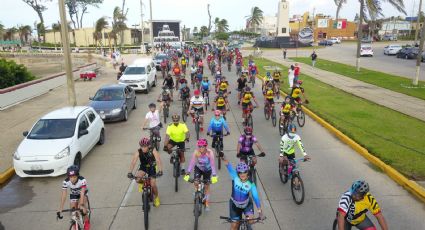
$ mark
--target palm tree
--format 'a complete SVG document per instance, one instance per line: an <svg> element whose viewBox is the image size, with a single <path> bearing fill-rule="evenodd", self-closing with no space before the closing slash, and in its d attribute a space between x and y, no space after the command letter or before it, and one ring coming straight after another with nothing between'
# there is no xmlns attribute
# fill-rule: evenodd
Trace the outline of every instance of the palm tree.
<svg viewBox="0 0 425 230"><path fill-rule="evenodd" d="M336 15L335 18L335 22L338 23L339 15L339 13L344 3L345 5L347 2L347 0L334 0L334 2L337 7Z"/></svg>
<svg viewBox="0 0 425 230"><path fill-rule="evenodd" d="M359 0L360 4L360 12L358 25L357 40L357 52L356 67L357 71L360 71L360 68L359 64L360 60L360 51L362 35L362 23L367 16L366 15L367 11L370 15L383 15L381 4L383 2L388 2L400 12L404 13L406 16L406 12L404 9L404 5L403 0Z"/></svg>
<svg viewBox="0 0 425 230"><path fill-rule="evenodd" d="M4 36L4 40L13 40L14 38L14 36L18 31L16 27L10 27L12 28L7 29Z"/></svg>
<svg viewBox="0 0 425 230"><path fill-rule="evenodd" d="M216 17L214 21L215 30L216 34L218 31L218 26L220 22L220 18Z"/></svg>
<svg viewBox="0 0 425 230"><path fill-rule="evenodd" d="M200 32L199 33L201 37L201 39L204 37L208 36L209 30L208 32L208 28L207 26L203 26L200 28Z"/></svg>
<svg viewBox="0 0 425 230"><path fill-rule="evenodd" d="M229 30L229 26L227 21L226 19L222 19L218 22L217 27L218 25L218 32L220 33L227 32Z"/></svg>
<svg viewBox="0 0 425 230"><path fill-rule="evenodd" d="M19 36L22 44L23 44L28 42L28 35L31 34L32 31L31 26L27 25L23 25L18 28L18 30Z"/></svg>
<svg viewBox="0 0 425 230"><path fill-rule="evenodd" d="M60 22L56 23L53 23L51 27L52 27L52 30L54 34L54 38L55 50L57 49L56 46L57 45L56 38L56 32L60 32L61 28Z"/></svg>
<svg viewBox="0 0 425 230"><path fill-rule="evenodd" d="M123 40L124 34L124 30L127 29L125 22L127 19L125 15L122 10L118 7L115 7L113 12L113 16L112 18L113 20L112 25L112 29L115 34L115 35L116 38L118 34L120 34L120 41L121 45L123 44L124 38ZM115 37L115 46L117 42L116 40L117 40ZM125 1L124 0L123 3L123 7L125 3Z"/></svg>
<svg viewBox="0 0 425 230"><path fill-rule="evenodd" d="M264 19L263 12L259 7L256 6L251 9L251 14L247 16L246 16L248 24L254 27L254 31L252 32L256 32L257 28L257 26L259 26L263 20Z"/></svg>
<svg viewBox="0 0 425 230"><path fill-rule="evenodd" d="M105 28L107 28L108 24L106 17L101 17L96 21L95 28L95 32L93 33L93 37L95 41L97 48L98 41L102 47L103 47L102 37L103 39L102 33Z"/></svg>

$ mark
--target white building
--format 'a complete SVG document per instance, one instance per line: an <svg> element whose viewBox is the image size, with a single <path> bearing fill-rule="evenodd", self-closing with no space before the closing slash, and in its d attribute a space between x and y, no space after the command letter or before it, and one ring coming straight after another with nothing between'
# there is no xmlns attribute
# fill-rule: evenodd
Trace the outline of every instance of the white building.
<svg viewBox="0 0 425 230"><path fill-rule="evenodd" d="M276 35L277 25L277 17L275 16L265 16L264 15L263 20L259 27L261 35L264 36L274 36Z"/></svg>
<svg viewBox="0 0 425 230"><path fill-rule="evenodd" d="M279 37L289 37L289 2L288 2L285 0L280 0L280 2L278 4L277 25L277 32L276 36Z"/></svg>
<svg viewBox="0 0 425 230"><path fill-rule="evenodd" d="M379 35L391 34L395 34L399 35L404 34L409 34L411 22L402 20L389 20L391 21L386 21L382 23L382 27L381 28L378 32Z"/></svg>

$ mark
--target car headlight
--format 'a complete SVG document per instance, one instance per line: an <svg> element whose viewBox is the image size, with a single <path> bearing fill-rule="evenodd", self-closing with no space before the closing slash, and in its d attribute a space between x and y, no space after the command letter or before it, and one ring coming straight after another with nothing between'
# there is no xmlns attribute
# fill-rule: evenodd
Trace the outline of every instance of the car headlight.
<svg viewBox="0 0 425 230"><path fill-rule="evenodd" d="M60 152L56 155L55 156L54 158L56 159L60 159L70 155L70 150L69 146L67 147Z"/></svg>
<svg viewBox="0 0 425 230"><path fill-rule="evenodd" d="M143 80L138 81L142 83L146 82L146 79L141 79Z"/></svg>
<svg viewBox="0 0 425 230"><path fill-rule="evenodd" d="M20 160L21 158L18 152L17 151L13 154L13 158L16 160Z"/></svg>
<svg viewBox="0 0 425 230"><path fill-rule="evenodd" d="M116 114L121 112L123 110L120 108L116 108L118 109L114 109L110 112L113 114Z"/></svg>

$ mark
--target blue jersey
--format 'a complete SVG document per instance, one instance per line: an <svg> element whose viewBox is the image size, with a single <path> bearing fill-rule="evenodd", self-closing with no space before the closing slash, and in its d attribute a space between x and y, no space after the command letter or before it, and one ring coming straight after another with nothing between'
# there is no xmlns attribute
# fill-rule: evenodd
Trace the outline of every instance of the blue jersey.
<svg viewBox="0 0 425 230"><path fill-rule="evenodd" d="M250 198L249 194L251 193L257 208L260 209L261 205L259 197L256 186L255 184L248 180L244 182L242 182L237 174L237 173L230 163L229 162L226 166L231 177L232 181L232 193L231 198L233 202L234 202L236 206L242 206L248 203Z"/></svg>
<svg viewBox="0 0 425 230"><path fill-rule="evenodd" d="M196 76L197 76L199 82L201 82L203 77L203 74L202 73L198 73Z"/></svg>
<svg viewBox="0 0 425 230"><path fill-rule="evenodd" d="M201 81L201 87L203 91L208 91L209 90L211 85L210 81Z"/></svg>
<svg viewBox="0 0 425 230"><path fill-rule="evenodd" d="M209 133L212 129L213 132L217 132L221 133L223 132L223 128L225 128L227 132L229 132L229 128L227 123L225 119L222 117L221 116L218 120L214 117L213 117L210 122L207 133L208 131Z"/></svg>

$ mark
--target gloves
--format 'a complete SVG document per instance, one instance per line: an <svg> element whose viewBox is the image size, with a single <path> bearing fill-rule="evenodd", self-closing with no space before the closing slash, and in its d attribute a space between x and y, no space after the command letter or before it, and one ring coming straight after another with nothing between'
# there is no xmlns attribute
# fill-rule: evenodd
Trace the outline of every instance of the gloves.
<svg viewBox="0 0 425 230"><path fill-rule="evenodd" d="M218 182L218 177L214 175L213 177L212 175L211 182L213 184L214 184Z"/></svg>
<svg viewBox="0 0 425 230"><path fill-rule="evenodd" d="M131 179L134 177L132 173L131 172L127 174L127 176L130 180Z"/></svg>
<svg viewBox="0 0 425 230"><path fill-rule="evenodd" d="M183 177L184 181L188 182L190 178L190 176L191 175L187 174Z"/></svg>
<svg viewBox="0 0 425 230"><path fill-rule="evenodd" d="M263 152L262 151L259 155L259 157L264 157L266 154Z"/></svg>
<svg viewBox="0 0 425 230"><path fill-rule="evenodd" d="M230 135L230 132L227 132L226 136Z"/></svg>
<svg viewBox="0 0 425 230"><path fill-rule="evenodd" d="M211 133L207 132L207 136L210 136L210 134Z"/></svg>
<svg viewBox="0 0 425 230"><path fill-rule="evenodd" d="M309 104L309 100L306 99L305 102L305 104Z"/></svg>
<svg viewBox="0 0 425 230"><path fill-rule="evenodd" d="M163 174L163 172L162 171L158 171L157 176L158 177L162 176Z"/></svg>

